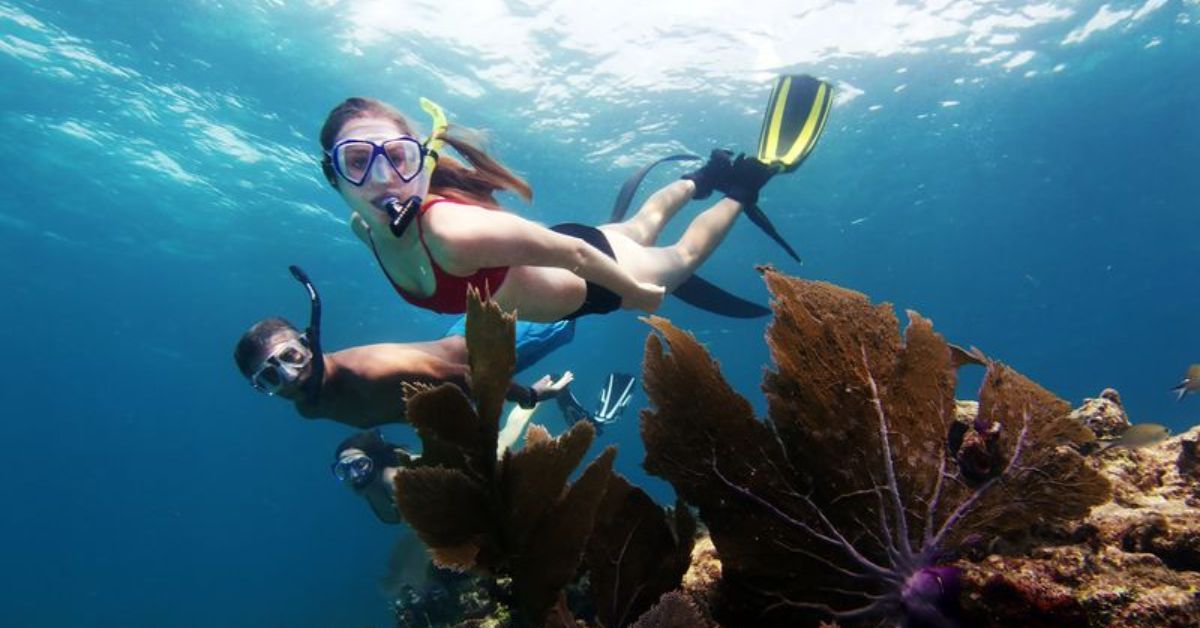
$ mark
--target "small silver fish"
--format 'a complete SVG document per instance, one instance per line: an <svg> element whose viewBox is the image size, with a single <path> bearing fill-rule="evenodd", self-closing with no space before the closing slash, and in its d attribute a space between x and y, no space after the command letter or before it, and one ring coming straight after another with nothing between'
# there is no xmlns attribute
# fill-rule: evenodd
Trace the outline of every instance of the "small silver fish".
<svg viewBox="0 0 1200 628"><path fill-rule="evenodd" d="M1188 369L1184 379L1171 390L1178 392L1177 401L1181 400L1190 392L1195 392L1200 391L1200 364L1192 364Z"/></svg>
<svg viewBox="0 0 1200 628"><path fill-rule="evenodd" d="M1170 429L1162 425L1153 423L1138 423L1128 428L1117 438L1104 442L1101 447L1101 451L1116 447L1135 448L1153 444L1165 439L1170 436Z"/></svg>

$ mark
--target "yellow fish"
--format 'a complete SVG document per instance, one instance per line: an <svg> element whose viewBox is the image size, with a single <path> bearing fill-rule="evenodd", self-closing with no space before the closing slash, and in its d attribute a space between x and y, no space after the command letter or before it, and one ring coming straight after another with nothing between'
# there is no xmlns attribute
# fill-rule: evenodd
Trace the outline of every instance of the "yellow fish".
<svg viewBox="0 0 1200 628"><path fill-rule="evenodd" d="M1178 392L1177 401L1180 400L1190 392L1195 392L1200 391L1200 364L1193 364L1189 367L1184 380L1171 389Z"/></svg>

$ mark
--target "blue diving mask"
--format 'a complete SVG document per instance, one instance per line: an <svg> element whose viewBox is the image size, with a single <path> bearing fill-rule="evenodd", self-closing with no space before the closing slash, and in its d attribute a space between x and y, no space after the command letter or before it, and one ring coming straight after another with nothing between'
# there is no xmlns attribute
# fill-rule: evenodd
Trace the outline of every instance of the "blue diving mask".
<svg viewBox="0 0 1200 628"><path fill-rule="evenodd" d="M377 160L382 159L403 182L410 182L422 171L428 149L425 144L410 136L401 136L378 143L363 139L346 139L335 144L329 154L336 173L346 182L356 187L363 185L377 164Z"/></svg>
<svg viewBox="0 0 1200 628"><path fill-rule="evenodd" d="M384 163L406 184L411 182L424 172L431 177L437 164L438 152L444 142L443 136L448 126L446 115L440 106L426 98L420 98L420 106L432 119L432 129L430 135L423 141L408 135L403 135L377 143L366 139L348 138L337 143L327 152L323 163L327 176L332 177L330 170L347 183L357 187L363 185ZM407 199L388 197L378 202L377 206L388 214L390 230L396 238L401 237L409 224L416 216L422 203L422 197L411 194Z"/></svg>

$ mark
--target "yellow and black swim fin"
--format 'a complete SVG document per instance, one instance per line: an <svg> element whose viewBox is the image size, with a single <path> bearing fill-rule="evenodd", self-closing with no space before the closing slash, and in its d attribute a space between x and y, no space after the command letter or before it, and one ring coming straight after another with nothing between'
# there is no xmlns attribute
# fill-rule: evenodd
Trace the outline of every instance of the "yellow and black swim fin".
<svg viewBox="0 0 1200 628"><path fill-rule="evenodd" d="M823 131L832 102L832 85L808 75L785 75L778 77L770 97L760 133L757 156L758 160L768 165L778 168L779 172L793 172L812 151Z"/></svg>
<svg viewBox="0 0 1200 628"><path fill-rule="evenodd" d="M813 150L824 128L832 103L832 85L808 75L784 75L778 77L770 97L760 133L757 159L775 170L776 174L793 172ZM801 258L777 230L763 211L756 204L743 208L748 219L784 248L792 258L799 262Z"/></svg>

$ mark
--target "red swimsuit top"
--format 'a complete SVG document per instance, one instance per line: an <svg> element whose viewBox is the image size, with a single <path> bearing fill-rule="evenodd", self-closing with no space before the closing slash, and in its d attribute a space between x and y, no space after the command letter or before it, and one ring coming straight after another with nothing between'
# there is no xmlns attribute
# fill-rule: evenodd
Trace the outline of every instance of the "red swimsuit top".
<svg viewBox="0 0 1200 628"><path fill-rule="evenodd" d="M425 241L420 218L437 204L448 201L448 199L436 199L423 203L416 221L420 241L428 256L435 278L435 291L427 297L418 297L407 291L395 282L387 271L376 250L375 255L389 280L398 294L412 305L444 314L461 314L466 312L467 287L474 287L484 295L494 294L506 278L508 267L498 267L482 268L468 276L457 276L449 273L440 267L434 259Z"/></svg>

